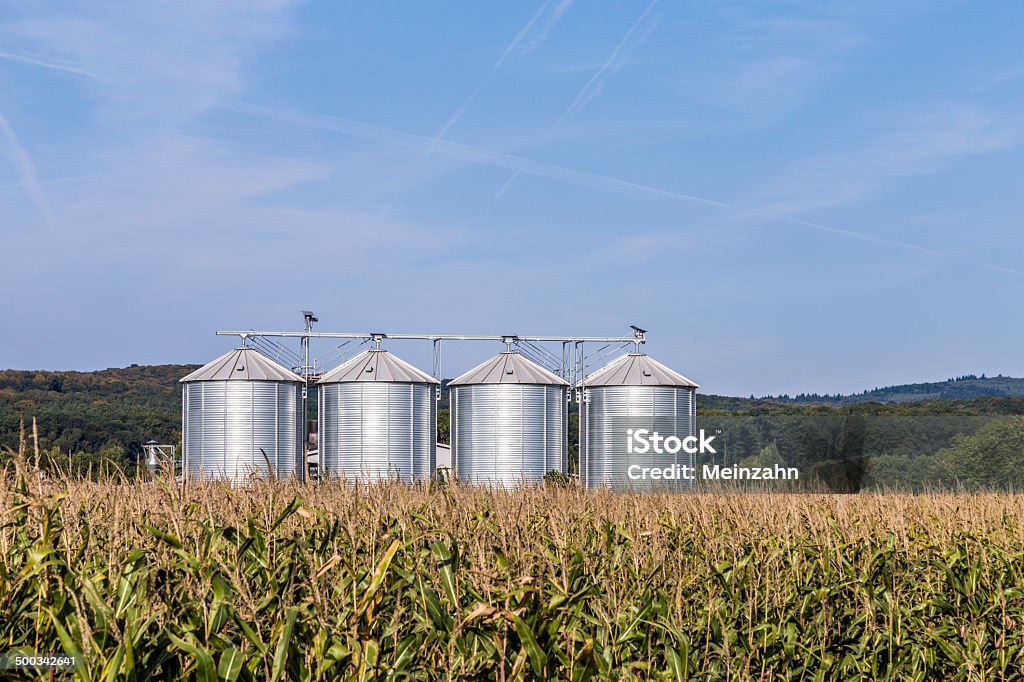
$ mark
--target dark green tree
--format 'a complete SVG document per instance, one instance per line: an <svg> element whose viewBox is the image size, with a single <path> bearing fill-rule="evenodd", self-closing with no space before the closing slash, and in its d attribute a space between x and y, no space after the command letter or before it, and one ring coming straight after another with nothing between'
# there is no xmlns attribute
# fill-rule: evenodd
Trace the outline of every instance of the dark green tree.
<svg viewBox="0 0 1024 682"><path fill-rule="evenodd" d="M952 475L960 484L973 489L1006 490L1024 490L1024 417L1014 416L994 420L982 427L973 436L957 436L951 446L940 451L936 457L947 464Z"/></svg>

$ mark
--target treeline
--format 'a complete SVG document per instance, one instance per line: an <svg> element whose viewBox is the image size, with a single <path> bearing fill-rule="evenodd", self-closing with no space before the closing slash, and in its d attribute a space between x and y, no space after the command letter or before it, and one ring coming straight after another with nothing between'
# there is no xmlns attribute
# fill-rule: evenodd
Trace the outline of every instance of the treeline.
<svg viewBox="0 0 1024 682"><path fill-rule="evenodd" d="M1024 398L1001 396L882 403L870 402L837 405L703 395L698 395L698 426L710 432L719 431L717 463L778 464L799 467L802 477L818 478L843 491L896 485L918 489L955 482L994 487L1024 484L1024 464L1024 444L1017 448L1014 415L1024 415ZM180 443L181 390L178 380L196 367L188 365L135 366L94 372L0 371L0 452L18 449L22 414L30 425L35 417L43 462L77 470L101 463L115 463L129 470L140 460L141 444L150 439L172 444ZM578 470L578 406L572 402L569 409L569 446L570 472ZM438 441L448 443L450 426L446 391L438 410ZM968 375L950 381L973 382L985 379Z"/></svg>
<svg viewBox="0 0 1024 682"><path fill-rule="evenodd" d="M865 402L896 403L903 402L913 402L932 399L960 399L965 400L988 397L1024 397L1024 379L1003 376L989 377L985 375L968 374L950 378L946 381L899 385L873 389L850 395L808 393L791 396L787 394L757 398L752 395L748 400L772 403L846 405Z"/></svg>
<svg viewBox="0 0 1024 682"><path fill-rule="evenodd" d="M104 453L130 460L136 459L141 451L140 445L151 438L167 444L180 441L181 397L178 379L197 367L190 365L133 366L92 372L17 371L0 370L0 445L16 449L19 438L21 416L36 420L41 449L68 455Z"/></svg>
<svg viewBox="0 0 1024 682"><path fill-rule="evenodd" d="M698 394L697 403L697 417L719 415L750 416L774 415L779 416L844 415L879 416L956 416L1013 415L1024 414L1024 397L993 397L962 399L933 399L910 402L891 403L865 402L843 405L783 403L766 399L750 399Z"/></svg>
<svg viewBox="0 0 1024 682"><path fill-rule="evenodd" d="M1016 410L996 411L992 405L966 406L947 414L929 414L920 406L904 406L903 414L885 414L880 410L833 410L816 414L778 411L755 414L709 414L698 418L699 427L715 435L716 454L704 456L700 463L738 464L750 467L797 467L803 481L815 481L838 493L891 488L919 491L960 486L992 490L1024 490L1024 407L1019 403Z"/></svg>

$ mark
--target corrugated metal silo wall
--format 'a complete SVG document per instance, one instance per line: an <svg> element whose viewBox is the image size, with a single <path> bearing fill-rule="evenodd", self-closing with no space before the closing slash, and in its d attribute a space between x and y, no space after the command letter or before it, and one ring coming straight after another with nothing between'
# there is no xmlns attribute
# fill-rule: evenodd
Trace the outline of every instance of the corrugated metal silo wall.
<svg viewBox="0 0 1024 682"><path fill-rule="evenodd" d="M689 466L692 473L696 456L681 450L676 454L662 453L628 454L627 430L646 429L659 432L664 438L673 435L681 439L696 434L695 390L691 388L655 386L600 386L585 389L583 406L580 412L580 477L585 487L590 489L608 487L614 490L642 490L649 489L682 490L692 489L693 481L669 482L631 480L627 469L634 464L645 467Z"/></svg>
<svg viewBox="0 0 1024 682"><path fill-rule="evenodd" d="M254 475L264 479L268 478L267 458L278 478L304 477L304 460L301 384L264 381L202 381L183 384L183 434L185 475L190 480L242 480Z"/></svg>
<svg viewBox="0 0 1024 682"><path fill-rule="evenodd" d="M545 474L553 470L565 473L567 469L566 431L567 416L566 387L554 385L513 384L476 384L451 387L451 413L452 465L460 479L476 484L498 484L509 487L540 482Z"/></svg>
<svg viewBox="0 0 1024 682"><path fill-rule="evenodd" d="M434 474L436 455L436 394L434 386L426 384L375 382L351 382L320 385L320 406L319 437L321 476L376 481L393 479L409 482L431 480Z"/></svg>

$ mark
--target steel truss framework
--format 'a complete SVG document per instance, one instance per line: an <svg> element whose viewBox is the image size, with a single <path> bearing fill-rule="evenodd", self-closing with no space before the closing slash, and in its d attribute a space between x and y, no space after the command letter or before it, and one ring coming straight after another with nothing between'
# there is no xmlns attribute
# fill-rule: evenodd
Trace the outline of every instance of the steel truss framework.
<svg viewBox="0 0 1024 682"><path fill-rule="evenodd" d="M443 381L443 343L448 342L502 342L510 350L514 348L525 356L550 370L567 381L572 389L579 387L590 366L633 348L637 353L646 340L646 330L631 325L631 333L622 336L610 337L521 335L517 334L491 335L361 332L313 332L313 324L319 321L312 311L302 311L304 318L304 331L217 330L217 336L239 336L243 347L249 345L281 363L289 366L304 378L305 384L302 393L302 413L308 456L309 424L307 417L308 393L310 385L318 379L325 367L325 359L310 359L310 342L314 339L341 340L331 351L326 361L345 360L346 354L372 342L378 349L385 339L423 341L433 343L433 375L439 382ZM299 339L301 351L297 353L286 344L288 339ZM576 402L582 401L582 391L575 390ZM560 343L560 355L549 347ZM588 352L588 344L600 346ZM437 400L441 399L441 388L437 389ZM575 391L569 390L570 400Z"/></svg>
<svg viewBox="0 0 1024 682"><path fill-rule="evenodd" d="M378 348L384 340L419 340L431 342L433 346L433 376L441 382L443 369L442 343L455 341L470 342L497 341L505 344L510 349L514 348L525 356L552 371L575 387L581 382L589 366L632 347L636 350L646 341L646 331L634 326L631 334L615 337L549 336L509 334L501 335L434 334L366 332L312 332L312 322L317 320L307 315L306 331L218 330L216 335L240 337L243 345L250 345L290 367L307 380L321 373L324 369L322 360L309 358L310 340L315 339L332 339L345 341L333 348L333 358L344 358L346 347L353 342L374 343ZM300 339L302 354L297 354L278 339ZM561 344L561 354L557 354L543 344ZM602 344L596 349L587 353L587 344Z"/></svg>

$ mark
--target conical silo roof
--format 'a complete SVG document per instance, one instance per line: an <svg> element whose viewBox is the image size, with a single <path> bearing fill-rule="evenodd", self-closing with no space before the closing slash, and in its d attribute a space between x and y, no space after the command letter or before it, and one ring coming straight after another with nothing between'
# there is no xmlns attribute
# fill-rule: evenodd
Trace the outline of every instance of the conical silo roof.
<svg viewBox="0 0 1024 682"><path fill-rule="evenodd" d="M230 351L181 379L181 383L204 381L224 381L228 380L255 381L304 382L303 378L251 348L240 348Z"/></svg>
<svg viewBox="0 0 1024 682"><path fill-rule="evenodd" d="M426 383L439 384L438 380L403 360L383 349L369 349L352 358L324 375L318 383L323 384L361 382Z"/></svg>
<svg viewBox="0 0 1024 682"><path fill-rule="evenodd" d="M631 353L618 358L586 377L582 384L588 387L599 386L669 386L698 388L698 384L645 354Z"/></svg>
<svg viewBox="0 0 1024 682"><path fill-rule="evenodd" d="M448 386L485 384L523 384L546 385L569 385L566 381L536 363L513 351L506 351L495 356L448 383Z"/></svg>

